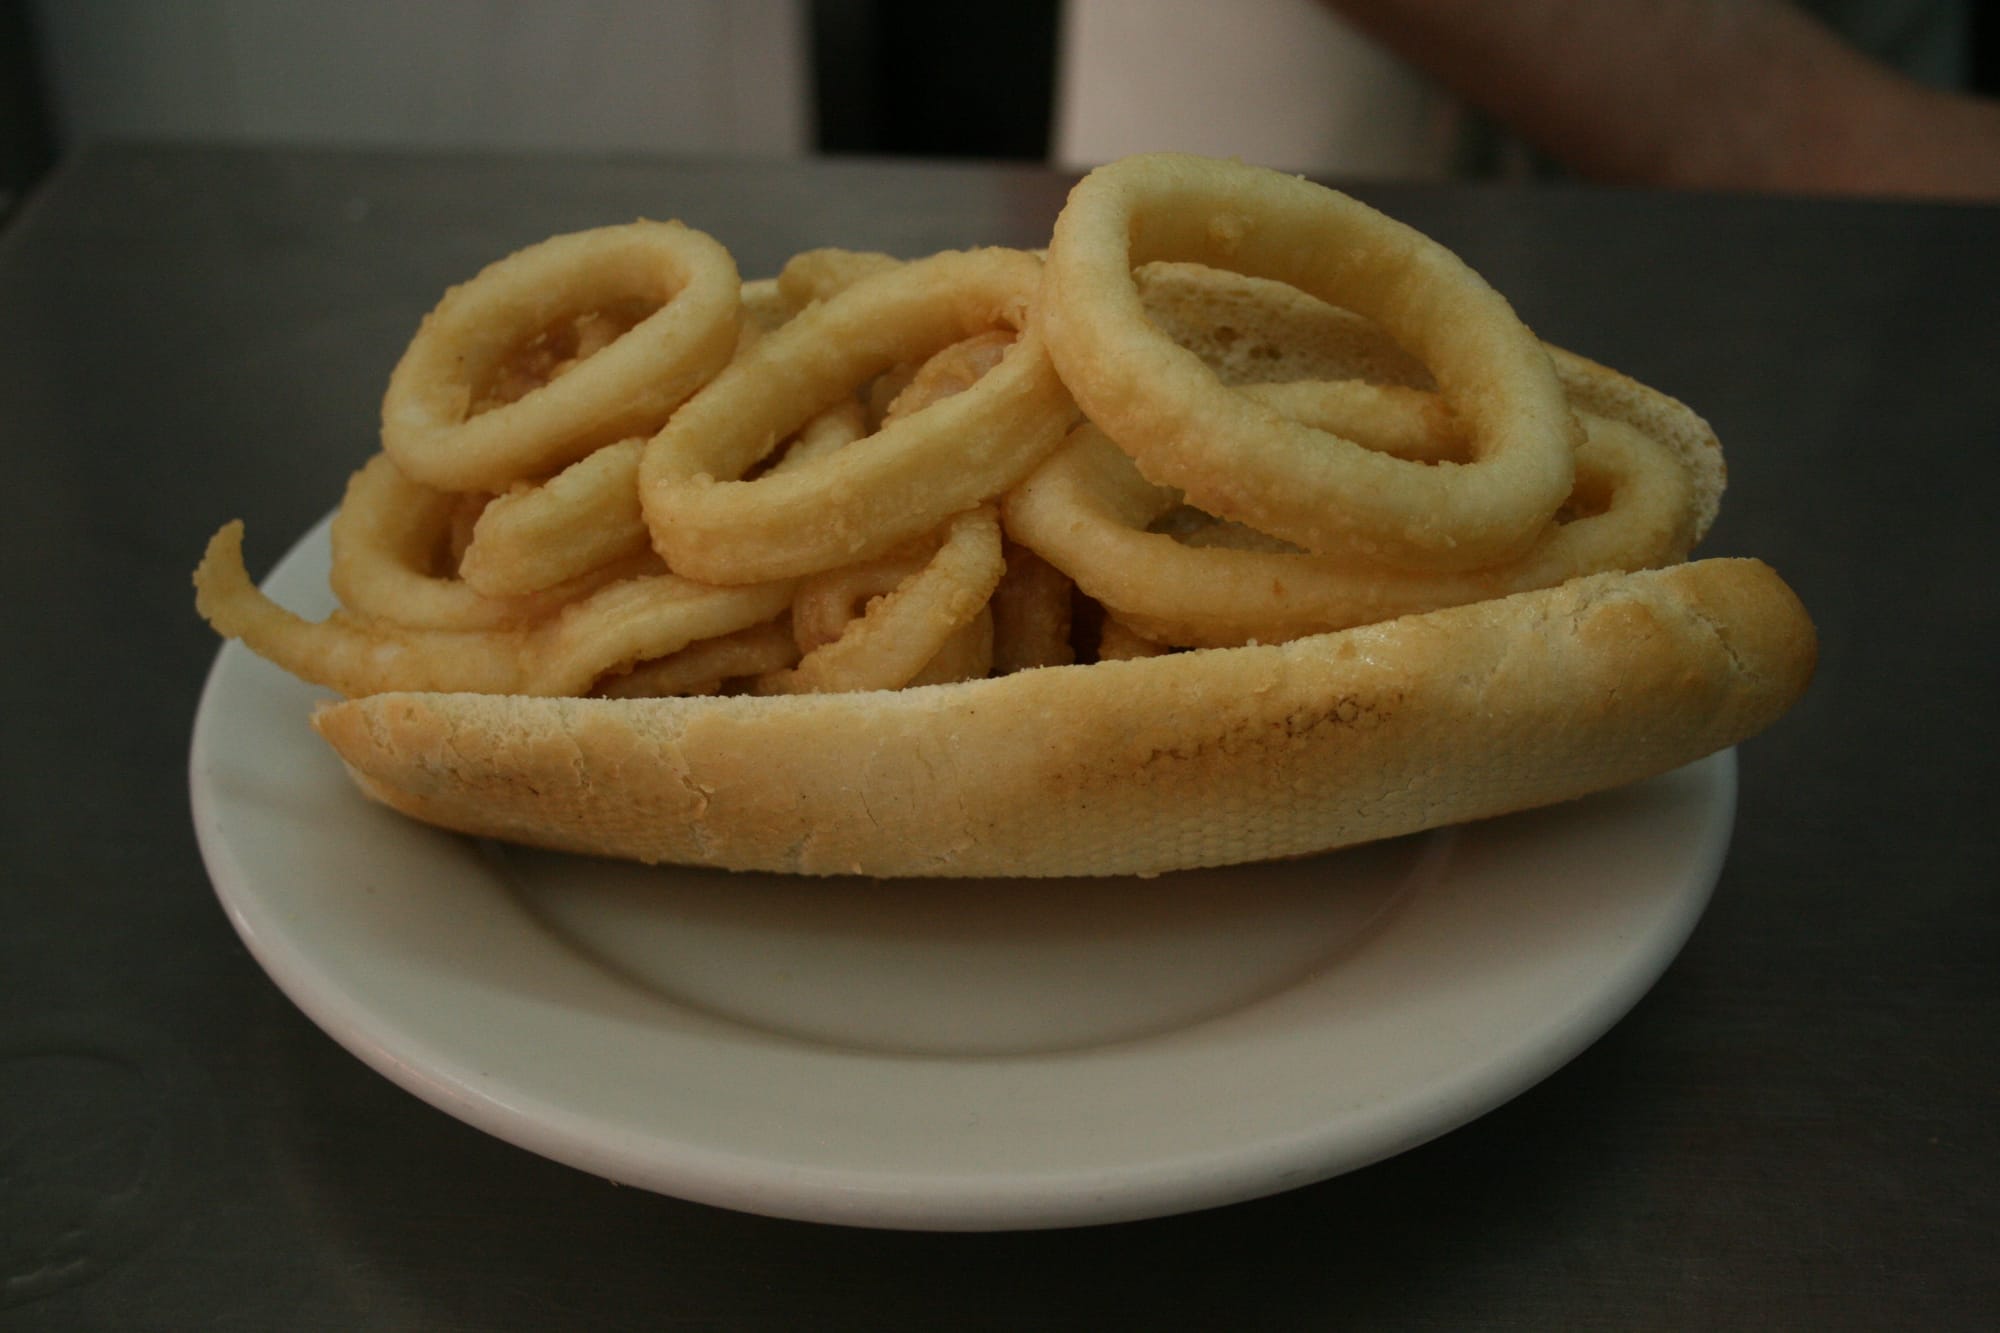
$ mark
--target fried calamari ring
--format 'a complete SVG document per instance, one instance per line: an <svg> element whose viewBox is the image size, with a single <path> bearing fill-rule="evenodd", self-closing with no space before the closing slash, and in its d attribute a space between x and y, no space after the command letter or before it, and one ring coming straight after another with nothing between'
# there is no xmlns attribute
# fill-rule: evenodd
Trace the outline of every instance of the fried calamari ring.
<svg viewBox="0 0 2000 1333"><path fill-rule="evenodd" d="M1623 423L1586 415L1587 439L1579 455L1578 478L1563 521L1552 522L1537 545L1519 560L1474 571L1426 574L1290 552L1227 544L1194 545L1148 529L1177 504L1173 491L1147 483L1129 458L1093 427L1078 428L1067 445L1005 500L1008 535L1040 552L1129 628L1158 642L1207 648L1273 642L1553 585L1576 576L1613 569L1634 570L1680 560L1693 541L1693 484L1667 448Z"/></svg>
<svg viewBox="0 0 2000 1333"><path fill-rule="evenodd" d="M999 364L1017 339L1011 331L993 330L952 344L929 357L888 401L881 414L881 423L886 424L911 415L939 401L970 388Z"/></svg>
<svg viewBox="0 0 2000 1333"><path fill-rule="evenodd" d="M460 577L490 596L517 596L585 575L611 562L627 561L651 549L637 494L638 465L645 441L633 440L605 447L538 486L520 484L488 502L478 518L460 564ZM798 465L865 435L864 409L856 400L824 410L801 429L772 469Z"/></svg>
<svg viewBox="0 0 2000 1333"><path fill-rule="evenodd" d="M716 694L729 682L748 679L794 665L800 656L786 618L782 617L714 638L701 640L667 656L639 663L629 671L608 676L598 682L593 694L598 697L623 698L648 698Z"/></svg>
<svg viewBox="0 0 2000 1333"><path fill-rule="evenodd" d="M922 362L905 362L892 367L870 381L865 391L861 396L871 429L879 428L896 398L907 388L921 368Z"/></svg>
<svg viewBox="0 0 2000 1333"><path fill-rule="evenodd" d="M602 447L536 486L521 482L489 501L473 525L472 538L460 562L459 575L475 589L490 596L516 596L549 588L649 549L648 534L638 501L635 476L645 440L635 438Z"/></svg>
<svg viewBox="0 0 2000 1333"><path fill-rule="evenodd" d="M1185 490L1191 503L1323 553L1366 556L1418 568L1463 569L1520 556L1570 492L1580 431L1545 352L1503 298L1446 248L1342 194L1281 173L1178 154L1133 156L1094 171L1075 187L1055 225L1035 325L1077 403L1153 480ZM1132 273L1135 266L1162 259L1191 261L1285 282L1372 319L1423 363L1467 433L1473 461L1460 466L1415 465L1297 422L1230 390L1202 362L1147 319Z"/></svg>
<svg viewBox="0 0 2000 1333"><path fill-rule="evenodd" d="M718 241L678 223L645 221L559 236L517 252L449 291L425 319L391 376L382 407L382 445L408 475L440 490L498 492L516 481L545 476L616 440L653 432L730 358L738 340L740 283L734 261ZM576 341L606 321L631 326L587 357Z"/></svg>
<svg viewBox="0 0 2000 1333"><path fill-rule="evenodd" d="M1014 340L1012 333L997 330L945 347L920 362L903 362L874 377L857 400L862 406L866 434L935 401L967 387L995 365Z"/></svg>
<svg viewBox="0 0 2000 1333"><path fill-rule="evenodd" d="M605 446L539 485L520 483L487 502L475 521L459 564L459 576L476 591L492 598L521 598L561 587L575 594L575 584L609 567L631 573L633 561L653 555L638 496L638 472L645 441L636 439ZM865 434L864 409L856 399L822 411L802 428L772 470L781 470L838 448Z"/></svg>
<svg viewBox="0 0 2000 1333"><path fill-rule="evenodd" d="M1124 661L1159 656L1171 651L1168 647L1143 635L1122 620L1106 615L1099 629L1094 660L1098 662Z"/></svg>
<svg viewBox="0 0 2000 1333"><path fill-rule="evenodd" d="M1134 278L1147 316L1178 343L1197 355L1226 384L1241 386L1286 416L1296 415L1271 394L1284 392L1283 382L1360 380L1387 387L1435 388L1428 371L1370 320L1281 283L1196 264L1157 261L1134 270ZM1571 351L1544 344L1572 410L1626 422L1671 449L1695 482L1698 541L1717 515L1726 479L1719 442L1706 422L1683 403ZM1445 457L1464 462L1471 456L1462 451Z"/></svg>
<svg viewBox="0 0 2000 1333"><path fill-rule="evenodd" d="M719 590L665 574L631 578L604 587L532 626L509 630L446 630L414 628L342 611L319 623L305 620L268 599L249 578L241 556L242 524L234 521L215 533L195 574L198 612L224 637L240 639L255 652L298 677L350 696L399 690L558 696L585 694L601 678L643 660L666 656L691 644L773 618L788 606L794 589L788 582Z"/></svg>
<svg viewBox="0 0 2000 1333"><path fill-rule="evenodd" d="M884 253L847 250L835 247L823 247L798 253L786 262L775 281L778 292L794 312L814 302L834 295L864 278L897 266L901 261Z"/></svg>
<svg viewBox="0 0 2000 1333"><path fill-rule="evenodd" d="M933 657L903 688L954 683L985 678L993 671L994 629L991 607L980 608L973 619L951 634Z"/></svg>
<svg viewBox="0 0 2000 1333"><path fill-rule="evenodd" d="M795 668L759 677L754 692L769 694L894 689L911 684L960 632L980 618L1004 570L999 522L991 505L956 515L943 529L933 554L898 552L866 569L835 571L816 587L804 586L793 610L794 636L805 653ZM987 620L985 662L976 673L983 675L991 663L991 620ZM826 638L832 615L851 614L830 640Z"/></svg>
<svg viewBox="0 0 2000 1333"><path fill-rule="evenodd" d="M1411 463L1449 463L1466 461L1471 449L1458 418L1437 393L1396 385L1380 384L1354 379L1248 384L1237 390L1241 397L1279 413L1284 418L1353 440L1363 448Z"/></svg>
<svg viewBox="0 0 2000 1333"><path fill-rule="evenodd" d="M440 569L456 572L471 542L473 529L479 516L492 496L477 492L460 492L451 494L453 502L445 522L447 531L444 558L440 563Z"/></svg>
<svg viewBox="0 0 2000 1333"><path fill-rule="evenodd" d="M1574 411L1625 423L1670 450L1691 486L1692 529L1686 543L1689 551L1705 537L1719 513L1728 474L1720 443L1707 422L1684 403L1583 356L1552 345L1547 348Z"/></svg>
<svg viewBox="0 0 2000 1333"><path fill-rule="evenodd" d="M790 319L798 308L783 296L775 277L742 282L739 295L743 319L742 337L753 339L778 327Z"/></svg>
<svg viewBox="0 0 2000 1333"><path fill-rule="evenodd" d="M863 616L871 603L887 595L921 571L936 553L937 539L917 541L881 556L802 579L792 607L791 622L794 642L802 655L838 640L849 626Z"/></svg>
<svg viewBox="0 0 2000 1333"><path fill-rule="evenodd" d="M799 467L816 458L831 454L869 433L866 409L859 399L849 397L821 411L803 426L769 470L776 472Z"/></svg>
<svg viewBox="0 0 2000 1333"><path fill-rule="evenodd" d="M720 585L808 575L880 554L1010 487L1055 447L1075 415L1073 406L1034 332L1025 330L1040 263L1026 252L990 249L945 253L883 270L804 310L741 356L677 411L645 449L639 491L656 548L677 573ZM826 456L743 480L774 446L824 407L851 396L880 372L998 326L1021 332L1014 345L978 383Z"/></svg>
<svg viewBox="0 0 2000 1333"><path fill-rule="evenodd" d="M1005 573L990 599L994 639L992 669L1000 675L1031 668L1072 664L1076 660L1071 636L1073 584L1069 577L1026 547L1010 541L1004 544Z"/></svg>
<svg viewBox="0 0 2000 1333"><path fill-rule="evenodd" d="M522 595L488 596L453 573L459 526L474 497L437 492L408 479L387 455L377 454L352 477L331 526L332 565L329 582L347 610L417 628L480 630L513 628L544 620L566 605L610 582L663 568L643 542L620 559L584 569L563 580Z"/></svg>

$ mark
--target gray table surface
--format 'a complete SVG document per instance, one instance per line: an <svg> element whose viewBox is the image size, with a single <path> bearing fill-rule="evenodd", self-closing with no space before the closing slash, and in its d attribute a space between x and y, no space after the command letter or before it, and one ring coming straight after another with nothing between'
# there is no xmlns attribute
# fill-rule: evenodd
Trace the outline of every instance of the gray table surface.
<svg viewBox="0 0 2000 1333"><path fill-rule="evenodd" d="M1732 488L1707 553L1762 555L1799 589L1823 635L1820 677L1792 717L1743 748L1739 830L1714 903L1682 956L1629 1018L1557 1075L1473 1124L1380 1165L1283 1195L1180 1217L1050 1233L933 1235L853 1230L744 1215L615 1186L486 1137L396 1089L310 1025L258 970L216 905L191 832L184 774L193 704L217 645L191 611L188 573L208 532L240 514L272 543L318 519L368 452L386 370L436 294L494 257L549 233L638 216L677 216L724 239L753 276L807 245L834 243L904 252L1043 239L1067 182L1041 171L956 165L464 158L104 145L70 159L0 235L0 447L4 447L5 767L0 920L0 1329L1107 1327L1935 1328L1989 1326L2000 1313L1996 839L2000 394L2000 211L1982 208L1672 196L1575 188L1360 188L1356 192L1453 245L1510 297L1539 332L1685 398L1709 416L1730 451Z"/></svg>

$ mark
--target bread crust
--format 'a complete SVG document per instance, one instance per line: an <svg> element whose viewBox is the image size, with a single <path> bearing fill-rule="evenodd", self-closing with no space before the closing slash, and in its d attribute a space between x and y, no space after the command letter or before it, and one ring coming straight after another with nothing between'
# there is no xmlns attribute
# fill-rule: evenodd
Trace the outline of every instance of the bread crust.
<svg viewBox="0 0 2000 1333"><path fill-rule="evenodd" d="M367 795L424 822L475 835L618 858L817 875L1015 876L1142 874L1294 856L1557 802L1662 773L1754 735L1786 711L1807 687L1817 650L1812 625L1795 595L1769 567L1755 560L1707 560L1648 572L1591 576L1542 590L1285 643L1027 671L979 682L860 694L624 700L406 693L377 694L321 707L313 721Z"/></svg>

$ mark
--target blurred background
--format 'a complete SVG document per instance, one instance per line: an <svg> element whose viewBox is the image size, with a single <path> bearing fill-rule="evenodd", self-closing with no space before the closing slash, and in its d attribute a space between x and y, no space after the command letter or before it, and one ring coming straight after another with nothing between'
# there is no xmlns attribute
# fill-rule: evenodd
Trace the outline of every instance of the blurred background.
<svg viewBox="0 0 2000 1333"><path fill-rule="evenodd" d="M0 211L10 207L73 146L100 137L406 148L787 156L821 153L1027 160L1076 168L1149 147L1232 155L1334 178L1428 179L1545 174L1551 166L1317 0L1028 0L966 7L898 0L0 0ZM1961 0L1808 4L1861 50L1916 79L1941 88L1993 90L1995 4Z"/></svg>

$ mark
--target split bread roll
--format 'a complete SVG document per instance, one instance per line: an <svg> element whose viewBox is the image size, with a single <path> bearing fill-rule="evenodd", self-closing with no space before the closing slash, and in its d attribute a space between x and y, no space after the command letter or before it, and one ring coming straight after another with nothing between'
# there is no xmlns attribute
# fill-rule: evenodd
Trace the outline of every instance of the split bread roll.
<svg viewBox="0 0 2000 1333"><path fill-rule="evenodd" d="M1647 572L1592 575L1559 586L1289 642L1021 672L998 678L890 692L620 700L405 693L378 694L322 706L313 721L368 795L419 820L465 833L614 858L817 875L1022 876L1137 874L1290 857L1559 802L1665 772L1750 737L1777 719L1803 694L1815 663L1815 631L1793 592L1761 561L1715 558Z"/></svg>

